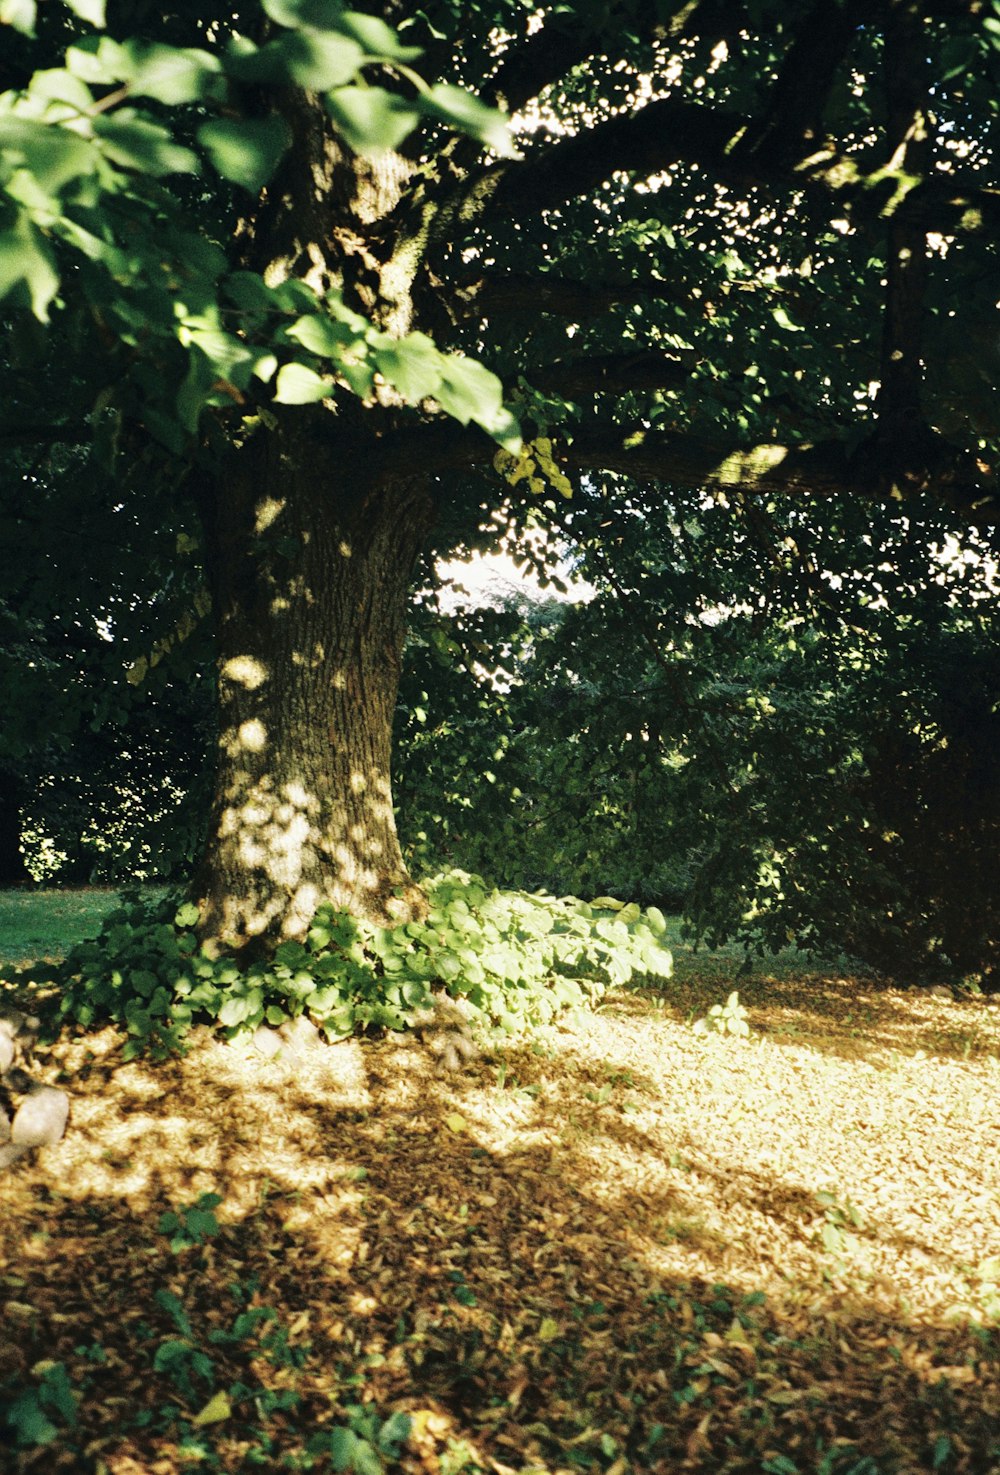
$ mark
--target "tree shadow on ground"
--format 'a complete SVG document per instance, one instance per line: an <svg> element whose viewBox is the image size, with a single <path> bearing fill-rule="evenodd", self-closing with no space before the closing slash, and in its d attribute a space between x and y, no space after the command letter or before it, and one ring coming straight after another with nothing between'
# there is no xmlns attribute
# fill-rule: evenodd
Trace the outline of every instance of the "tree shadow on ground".
<svg viewBox="0 0 1000 1475"><path fill-rule="evenodd" d="M7 1302L0 1353L8 1389L45 1394L48 1363L61 1363L81 1397L75 1429L52 1407L53 1443L8 1454L5 1470L106 1470L112 1475L176 1469L200 1446L202 1467L234 1471L300 1458L307 1439L359 1421L349 1407L408 1411L414 1426L399 1463L407 1470L626 1470L896 1472L940 1468L980 1475L999 1470L1000 1350L995 1333L944 1320L940 1295L920 1293L914 1265L943 1273L947 1214L927 1244L910 1244L898 1217L868 1212L875 1262L840 1263L815 1235L826 1221L806 1179L809 1155L782 1163L750 1153L748 1134L710 1114L726 1085L745 1091L754 1059L722 1057L711 1042L684 1074L687 1039L657 1038L645 1051L629 1013L552 1035L542 1052L519 1046L456 1076L437 1076L426 1050L394 1039L320 1047L268 1063L247 1045L201 1041L186 1060L121 1064L113 1031L58 1045L47 1062L72 1074L75 1113L67 1142L0 1180L0 1283ZM219 1231L174 1252L157 1226L162 1213L208 1192L220 1194ZM235 1318L265 1305L278 1314L233 1340ZM218 1422L196 1420L221 1389L231 1408ZM312 1468L331 1468L329 1448Z"/></svg>
<svg viewBox="0 0 1000 1475"><path fill-rule="evenodd" d="M737 963L720 954L701 955L708 966L697 970L689 965L657 989L664 1008L678 1021L702 1018L713 1004L724 1003L730 991L738 991L740 1001L748 1010L750 1027L777 1043L814 1049L850 1060L867 1059L877 1063L891 1061L894 1055L931 1057L943 1061L961 1062L986 1056L1000 1059L1000 999L960 994L948 999L924 989L902 988L890 981L856 977L837 971L769 972L766 968L741 978Z"/></svg>

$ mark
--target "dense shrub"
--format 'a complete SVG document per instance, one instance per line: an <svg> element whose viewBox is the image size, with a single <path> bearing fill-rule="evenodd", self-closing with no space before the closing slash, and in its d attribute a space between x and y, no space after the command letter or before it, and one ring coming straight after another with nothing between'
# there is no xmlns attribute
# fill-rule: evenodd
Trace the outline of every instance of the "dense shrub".
<svg viewBox="0 0 1000 1475"><path fill-rule="evenodd" d="M489 890L478 877L455 871L435 877L427 886L430 908L425 920L390 929L367 926L346 914L320 909L305 940L282 942L271 957L242 968L237 961L198 944L196 906L168 898L152 905L136 897L109 915L100 936L75 948L58 971L61 1018L86 1026L111 1019L126 1029L130 1056L149 1046L160 1052L178 1047L198 1019L216 1022L227 1036L305 1014L330 1038L344 1037L360 1026L403 1030L421 1022L439 990L464 1000L472 1017L486 1029L510 1033L552 1021L561 1010L598 1002L609 985L626 984L635 974L669 975L672 960L662 941L666 923L661 913L603 898L593 905L575 898Z"/></svg>

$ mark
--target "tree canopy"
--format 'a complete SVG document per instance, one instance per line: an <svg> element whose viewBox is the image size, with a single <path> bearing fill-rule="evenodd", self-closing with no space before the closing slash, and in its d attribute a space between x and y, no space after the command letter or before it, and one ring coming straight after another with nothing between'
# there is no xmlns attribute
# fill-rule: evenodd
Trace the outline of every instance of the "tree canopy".
<svg viewBox="0 0 1000 1475"><path fill-rule="evenodd" d="M239 949L303 933L319 902L393 919L421 912L396 842L388 771L407 591L419 555L506 543L547 570L573 547L625 607L630 557L646 558L639 595L689 609L692 581L780 524L777 556L791 555L829 607L841 596L796 537L871 540L851 507L896 508L899 533L922 498L990 543L996 510L998 10L983 0L849 0L790 8L773 2L518 7L501 3L353 12L330 0L276 0L219 15L90 2L35 18L28 0L6 0L0 15L10 29L0 81L0 288L13 324L2 435L8 446L86 444L105 474L172 536L210 596L220 675L220 762L205 854L194 884L203 932ZM703 525L712 532L699 559L670 556ZM440 618L426 637L445 656L452 636ZM145 680L150 651L130 666Z"/></svg>

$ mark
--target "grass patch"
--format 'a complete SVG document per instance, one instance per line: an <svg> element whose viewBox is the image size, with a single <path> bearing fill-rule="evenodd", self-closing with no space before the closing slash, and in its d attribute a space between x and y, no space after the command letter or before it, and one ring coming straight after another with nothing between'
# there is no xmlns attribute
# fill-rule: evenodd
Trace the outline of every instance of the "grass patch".
<svg viewBox="0 0 1000 1475"><path fill-rule="evenodd" d="M74 944L97 933L106 915L116 903L118 892L109 888L90 888L67 890L45 888L36 890L0 890L0 966L16 966L41 959L60 960Z"/></svg>

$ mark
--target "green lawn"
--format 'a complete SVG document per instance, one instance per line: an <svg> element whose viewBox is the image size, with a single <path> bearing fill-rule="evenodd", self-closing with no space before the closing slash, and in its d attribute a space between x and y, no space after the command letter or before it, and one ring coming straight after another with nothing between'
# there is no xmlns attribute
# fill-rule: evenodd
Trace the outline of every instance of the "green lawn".
<svg viewBox="0 0 1000 1475"><path fill-rule="evenodd" d="M0 890L0 965L20 964L46 958L56 959L64 955L73 944L98 932L104 917L117 901L118 891L108 888L67 889Z"/></svg>

